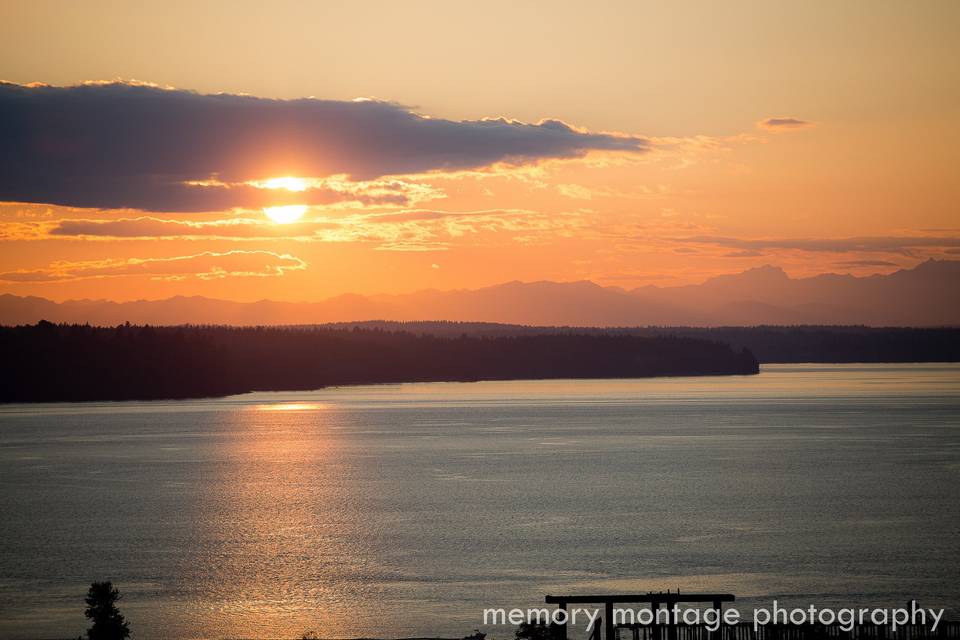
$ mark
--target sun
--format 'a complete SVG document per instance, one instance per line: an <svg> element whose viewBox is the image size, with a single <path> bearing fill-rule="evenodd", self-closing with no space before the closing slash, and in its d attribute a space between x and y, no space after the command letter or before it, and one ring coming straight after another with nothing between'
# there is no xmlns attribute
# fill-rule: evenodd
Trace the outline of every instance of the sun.
<svg viewBox="0 0 960 640"><path fill-rule="evenodd" d="M307 205L287 205L283 206L264 207L263 211L270 219L279 224L288 224L299 220L307 210Z"/></svg>
<svg viewBox="0 0 960 640"><path fill-rule="evenodd" d="M307 205L301 204L264 207L263 211L270 219L279 224L288 224L299 220L307 210ZM302 192L307 190L309 186L308 180L301 178L287 176L283 177L272 178L256 184L259 188L270 189L280 189L292 192Z"/></svg>

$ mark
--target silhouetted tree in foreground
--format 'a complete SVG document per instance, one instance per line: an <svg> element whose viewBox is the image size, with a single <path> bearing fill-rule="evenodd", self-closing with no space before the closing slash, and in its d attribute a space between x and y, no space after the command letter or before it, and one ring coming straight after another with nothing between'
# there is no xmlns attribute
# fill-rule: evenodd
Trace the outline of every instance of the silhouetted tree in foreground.
<svg viewBox="0 0 960 640"><path fill-rule="evenodd" d="M551 627L545 623L537 622L524 622L519 625L515 631L515 640L549 640L553 637Z"/></svg>
<svg viewBox="0 0 960 640"><path fill-rule="evenodd" d="M109 581L92 583L85 599L87 605L85 616L93 623L87 631L88 640L124 640L130 636L129 626L115 604L121 599L119 591Z"/></svg>

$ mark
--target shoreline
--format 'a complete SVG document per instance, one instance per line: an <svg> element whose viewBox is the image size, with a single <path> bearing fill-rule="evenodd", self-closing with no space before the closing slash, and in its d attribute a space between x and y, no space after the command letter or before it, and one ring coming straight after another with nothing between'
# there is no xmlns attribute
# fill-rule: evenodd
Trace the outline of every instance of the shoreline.
<svg viewBox="0 0 960 640"><path fill-rule="evenodd" d="M722 378L759 375L762 371L758 368L757 372L747 373L700 373L615 377L611 376L583 377L492 378L405 380L365 382L348 382L308 388L260 388L214 395L130 398L115 399L105 398L77 400L29 401L14 401L0 400L0 407L14 405L111 403L130 402L167 402L201 400L214 400L257 393L303 393L345 388L417 384L470 384L486 382L551 381L634 380L710 377L710 378Z"/></svg>
<svg viewBox="0 0 960 640"><path fill-rule="evenodd" d="M259 389L218 395L157 398L141 398L39 401L34 402L12 401L0 401L0 410L20 406L28 407L49 406L115 404L164 402L173 403L199 401L214 401L232 398L241 399L252 394L287 393L305 393L367 387L373 388L410 385L439 384L472 384L492 382L569 382L688 379L702 377L722 380L730 378L758 376L773 368L812 367L845 368L850 367L937 367L960 368L960 362L954 361L871 362L778 362L760 363L758 373L702 374L620 377L570 378L515 378L456 380L418 380L342 383L307 389Z"/></svg>

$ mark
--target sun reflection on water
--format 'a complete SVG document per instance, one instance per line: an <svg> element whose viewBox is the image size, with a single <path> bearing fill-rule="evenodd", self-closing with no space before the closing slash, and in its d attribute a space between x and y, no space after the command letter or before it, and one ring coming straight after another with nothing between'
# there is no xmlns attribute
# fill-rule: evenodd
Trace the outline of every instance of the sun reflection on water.
<svg viewBox="0 0 960 640"><path fill-rule="evenodd" d="M252 408L257 411L318 411L328 409L328 405L321 403L307 403L285 402L270 404L256 405Z"/></svg>
<svg viewBox="0 0 960 640"><path fill-rule="evenodd" d="M218 445L222 460L216 478L211 478L197 517L197 534L205 551L187 571L202 585L208 615L188 621L192 627L202 629L202 637L295 637L309 628L326 637L346 636L357 625L356 615L374 615L367 609L376 596L376 550L371 544L375 531L368 519L370 497L357 494L354 459L345 450L339 425L344 418L333 406L315 402L266 402L234 411L223 441Z"/></svg>

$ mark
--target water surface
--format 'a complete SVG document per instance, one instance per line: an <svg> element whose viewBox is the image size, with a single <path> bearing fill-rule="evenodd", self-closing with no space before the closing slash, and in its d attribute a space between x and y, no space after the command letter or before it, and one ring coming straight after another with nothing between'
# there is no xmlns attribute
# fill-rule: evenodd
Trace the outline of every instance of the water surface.
<svg viewBox="0 0 960 640"><path fill-rule="evenodd" d="M734 592L742 609L774 599L798 604L888 606L916 597L923 605L957 607L960 598L960 367L953 365L767 365L759 376L736 377L405 384L249 395L198 401L0 406L0 637L75 637L85 629L81 600L90 580L111 578L125 596L121 606L138 638L296 637L309 628L327 637L442 635L459 637L478 627L484 606L537 606L545 593L666 590ZM512 634L503 628L491 630L500 639Z"/></svg>

